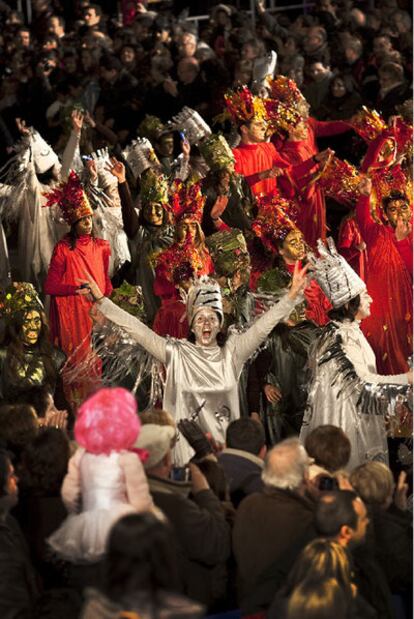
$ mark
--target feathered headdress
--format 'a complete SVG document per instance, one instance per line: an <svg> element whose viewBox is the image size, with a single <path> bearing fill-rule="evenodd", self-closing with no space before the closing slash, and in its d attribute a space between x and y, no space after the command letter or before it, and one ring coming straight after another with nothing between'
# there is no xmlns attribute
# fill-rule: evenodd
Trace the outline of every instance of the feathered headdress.
<svg viewBox="0 0 414 619"><path fill-rule="evenodd" d="M43 305L39 297L37 292L32 284L27 282L12 282L0 295L0 317L5 319L8 322L13 321L13 316L19 312L24 312L32 310L36 310L40 312L44 311Z"/></svg>
<svg viewBox="0 0 414 619"><path fill-rule="evenodd" d="M265 99L264 103L268 117L269 122L274 130L278 130L282 129L287 131L297 126L302 119L302 113L299 105L305 101L304 97L294 81L284 76L279 76L274 79L268 79L267 83L269 91L269 98Z"/></svg>
<svg viewBox="0 0 414 619"><path fill-rule="evenodd" d="M367 142L370 142L380 135L387 127L386 123L377 111L368 109L365 105L361 110L353 116L349 122L350 126Z"/></svg>
<svg viewBox="0 0 414 619"><path fill-rule="evenodd" d="M162 173L150 168L143 173L141 178L140 195L142 205L146 205L152 203L167 205L169 197L168 195L169 189L167 178Z"/></svg>
<svg viewBox="0 0 414 619"><path fill-rule="evenodd" d="M255 120L258 121L265 121L267 118L266 110L261 98L252 94L251 90L246 86L241 87L227 92L224 96L226 107L228 112L235 123L241 124Z"/></svg>
<svg viewBox="0 0 414 619"><path fill-rule="evenodd" d="M298 214L297 210L293 203L285 199L278 196L264 196L257 199L258 211L258 215L252 224L252 230L261 240L266 249L273 253L278 251L279 247L278 244L285 239L288 234L293 230L298 229L295 223Z"/></svg>
<svg viewBox="0 0 414 619"><path fill-rule="evenodd" d="M210 169L212 171L223 169L234 163L235 161L233 153L227 141L223 135L213 134L211 136L207 137L199 147L201 153Z"/></svg>
<svg viewBox="0 0 414 619"><path fill-rule="evenodd" d="M346 161L333 156L329 161L322 173L319 180L319 187L324 190L325 195L333 198L340 203L347 205L355 205L360 195L358 187L363 177L354 166Z"/></svg>
<svg viewBox="0 0 414 619"><path fill-rule="evenodd" d="M313 275L327 297L331 302L334 308L338 308L351 300L366 290L366 285L348 263L337 251L333 239L329 237L327 240L328 246L327 248L320 239L317 241L318 256L311 252L308 253L308 259L313 269Z"/></svg>
<svg viewBox="0 0 414 619"><path fill-rule="evenodd" d="M175 243L170 247L156 255L155 262L157 274L162 275L170 284L177 285L183 281L192 279L206 274L206 256L204 252L200 252L195 245L186 239L183 243Z"/></svg>
<svg viewBox="0 0 414 619"><path fill-rule="evenodd" d="M67 180L59 184L53 191L43 194L47 199L45 206L50 207L56 204L60 207L65 221L70 225L75 223L84 217L92 216L93 212L88 199L84 191L79 178L75 172L71 171Z"/></svg>
<svg viewBox="0 0 414 619"><path fill-rule="evenodd" d="M181 219L186 218L201 222L206 198L201 191L201 183L192 181L191 179L185 182L179 179L175 179L172 185L171 191L170 206L176 225Z"/></svg>

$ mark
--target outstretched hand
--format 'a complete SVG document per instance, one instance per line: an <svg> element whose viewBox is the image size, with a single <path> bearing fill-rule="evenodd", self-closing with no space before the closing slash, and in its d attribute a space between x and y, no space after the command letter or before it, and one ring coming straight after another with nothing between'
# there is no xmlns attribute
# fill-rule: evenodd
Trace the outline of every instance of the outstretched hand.
<svg viewBox="0 0 414 619"><path fill-rule="evenodd" d="M78 279L80 286L78 290L86 290L86 294L90 293L94 301L100 300L104 297L103 293L96 282L89 273L86 273L87 278L83 279Z"/></svg>
<svg viewBox="0 0 414 619"><path fill-rule="evenodd" d="M293 274L291 286L288 293L288 297L293 300L302 292L307 284L307 279L306 275L309 268L308 264L301 268L299 261L296 261Z"/></svg>
<svg viewBox="0 0 414 619"><path fill-rule="evenodd" d="M21 135L29 135L30 131L28 127L26 125L26 121L20 118L16 118L15 120L17 128Z"/></svg>
<svg viewBox="0 0 414 619"><path fill-rule="evenodd" d="M119 161L114 157L111 157L110 160L105 169L117 178L119 184L125 183L126 179L125 167L123 163Z"/></svg>

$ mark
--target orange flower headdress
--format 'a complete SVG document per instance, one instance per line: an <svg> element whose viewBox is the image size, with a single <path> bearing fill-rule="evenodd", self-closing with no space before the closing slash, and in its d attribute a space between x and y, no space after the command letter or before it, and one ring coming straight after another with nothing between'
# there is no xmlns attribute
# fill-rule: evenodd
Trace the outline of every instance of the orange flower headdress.
<svg viewBox="0 0 414 619"><path fill-rule="evenodd" d="M224 95L227 111L235 123L241 124L255 120L258 121L267 121L267 113L263 102L261 98L254 95L247 86L242 86L242 87L229 91Z"/></svg>
<svg viewBox="0 0 414 619"><path fill-rule="evenodd" d="M346 161L334 156L330 159L321 174L319 181L319 187L323 189L326 195L345 205L355 205L360 195L358 187L363 177L354 166Z"/></svg>
<svg viewBox="0 0 414 619"><path fill-rule="evenodd" d="M170 208L176 225L184 218L194 220L201 224L206 197L201 193L201 182L195 182L191 179L185 182L175 178L171 189L172 193L170 201Z"/></svg>
<svg viewBox="0 0 414 619"><path fill-rule="evenodd" d="M303 118L303 114L301 108L305 100L295 81L284 76L279 76L274 79L268 79L269 97L264 102L269 121L275 130L281 129L288 130L296 127Z"/></svg>
<svg viewBox="0 0 414 619"><path fill-rule="evenodd" d="M84 217L93 216L93 210L85 193L79 178L75 172L71 171L67 180L61 183L52 191L43 195L48 199L44 206L49 207L57 204L61 209L64 220L70 225L72 225Z"/></svg>
<svg viewBox="0 0 414 619"><path fill-rule="evenodd" d="M282 242L291 231L298 229L295 223L298 213L296 207L292 202L278 196L264 196L257 199L258 212L258 216L252 224L252 229L256 235L260 238L265 248L273 253L278 251L280 242Z"/></svg>
<svg viewBox="0 0 414 619"><path fill-rule="evenodd" d="M380 135L387 127L386 123L377 111L368 109L367 107L363 106L361 110L351 118L350 123L355 132L363 138L366 142L370 142Z"/></svg>

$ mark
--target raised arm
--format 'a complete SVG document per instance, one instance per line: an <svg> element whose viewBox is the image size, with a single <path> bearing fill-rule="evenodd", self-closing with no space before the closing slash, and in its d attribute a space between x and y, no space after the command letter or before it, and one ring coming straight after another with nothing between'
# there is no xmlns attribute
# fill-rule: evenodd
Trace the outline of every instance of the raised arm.
<svg viewBox="0 0 414 619"><path fill-rule="evenodd" d="M365 242L369 242L370 237L374 236L380 228L380 225L375 222L371 214L371 205L370 198L372 187L372 181L367 177L361 181L359 186L360 196L357 202L356 209L356 220L362 236Z"/></svg>
<svg viewBox="0 0 414 619"><path fill-rule="evenodd" d="M125 167L123 163L119 161L115 157L111 157L110 162L106 168L118 181L118 189L120 200L124 229L129 239L133 239L138 231L139 225L139 220L138 215L134 207L128 183L126 179Z"/></svg>
<svg viewBox="0 0 414 619"><path fill-rule="evenodd" d="M78 149L83 123L83 113L78 110L73 110L71 117L72 126L72 130L62 156L62 166L60 174L62 181L67 179L72 166L76 151Z"/></svg>
<svg viewBox="0 0 414 619"><path fill-rule="evenodd" d="M244 363L254 352L266 338L275 326L283 319L288 317L293 309L302 299L301 293L306 284L306 278L307 266L300 270L298 261L295 266L291 287L289 291L280 301L267 311L245 332L239 335L233 336L234 348L234 354L233 359L237 371L241 371Z"/></svg>

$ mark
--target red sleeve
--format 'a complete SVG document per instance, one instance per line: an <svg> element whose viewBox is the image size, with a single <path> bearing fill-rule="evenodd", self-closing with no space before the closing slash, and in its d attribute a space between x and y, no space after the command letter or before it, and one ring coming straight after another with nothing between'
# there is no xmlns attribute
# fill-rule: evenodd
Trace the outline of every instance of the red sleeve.
<svg viewBox="0 0 414 619"><path fill-rule="evenodd" d="M368 242L370 238L376 233L380 225L375 222L372 217L370 209L370 196L360 196L356 206L356 221L361 233L363 239Z"/></svg>
<svg viewBox="0 0 414 619"><path fill-rule="evenodd" d="M354 258L360 253L358 249L355 248L355 245L358 244L359 240L357 237L355 228L352 226L352 222L348 220L343 223L340 228L338 235L338 249L340 252L348 262Z"/></svg>
<svg viewBox="0 0 414 619"><path fill-rule="evenodd" d="M49 295L60 296L74 295L79 287L74 285L61 283L66 270L66 246L60 241L55 247L52 256L47 276L44 285L44 293Z"/></svg>
<svg viewBox="0 0 414 619"><path fill-rule="evenodd" d="M319 121L313 118L308 120L315 132L316 137L327 137L341 134L353 129L346 121Z"/></svg>
<svg viewBox="0 0 414 619"><path fill-rule="evenodd" d="M396 246L399 253L408 271L412 278L413 272L413 249L412 236L399 241L396 240Z"/></svg>
<svg viewBox="0 0 414 619"><path fill-rule="evenodd" d="M109 276L109 265L111 253L111 249L109 243L108 243L106 248L104 249L103 258L104 265L105 281L105 290L104 292L105 296L109 296L112 292L113 288Z"/></svg>

